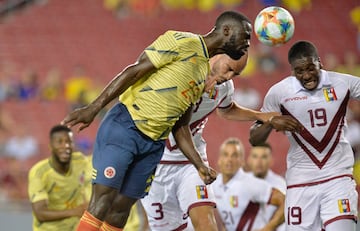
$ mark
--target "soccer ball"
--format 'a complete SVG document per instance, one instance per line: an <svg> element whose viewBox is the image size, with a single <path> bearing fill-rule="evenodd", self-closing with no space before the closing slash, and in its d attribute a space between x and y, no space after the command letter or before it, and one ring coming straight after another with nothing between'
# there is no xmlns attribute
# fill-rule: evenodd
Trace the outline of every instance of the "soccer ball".
<svg viewBox="0 0 360 231"><path fill-rule="evenodd" d="M274 6L270 6L260 11L255 20L254 26L254 30L256 35L260 42L266 45L271 46L279 46L289 41L293 37L295 27L294 20L291 14L285 9L281 7Z"/></svg>

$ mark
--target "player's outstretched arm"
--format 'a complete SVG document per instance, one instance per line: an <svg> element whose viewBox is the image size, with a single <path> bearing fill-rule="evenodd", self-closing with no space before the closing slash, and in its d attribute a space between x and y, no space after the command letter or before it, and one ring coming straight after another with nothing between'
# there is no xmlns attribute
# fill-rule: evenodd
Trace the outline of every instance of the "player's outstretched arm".
<svg viewBox="0 0 360 231"><path fill-rule="evenodd" d="M278 112L262 112L243 107L239 105L235 102L232 102L231 106L227 108L219 108L217 109L217 113L219 116L228 120L247 121L257 121L266 122L272 117L282 115Z"/></svg>
<svg viewBox="0 0 360 231"><path fill-rule="evenodd" d="M76 216L77 217L81 217L87 206L87 203L83 203L85 204L79 206L72 209L62 210L52 210L48 208L47 202L46 200L42 200L37 202L32 203L32 209L37 219L41 222L43 222L54 221Z"/></svg>
<svg viewBox="0 0 360 231"><path fill-rule="evenodd" d="M216 178L217 174L215 170L207 166L196 149L194 144L192 138L191 132L188 124L190 120L192 111L192 107L190 107L181 118L177 122L174 126L172 131L177 145L182 152L197 169L201 177L205 184L209 184L213 182Z"/></svg>
<svg viewBox="0 0 360 231"><path fill-rule="evenodd" d="M277 206L277 210L274 213L274 214L267 224L266 226L259 230L260 231L270 231L274 230L285 221L284 213L285 199L285 195L277 189L273 188L272 191L270 200L269 204L276 206Z"/></svg>
<svg viewBox="0 0 360 231"><path fill-rule="evenodd" d="M113 100L121 95L124 91L143 77L155 71L156 69L145 53L142 53L136 63L128 66L121 72L112 79L95 100L88 105L84 107L75 110L67 115L61 123L70 127L80 124L79 131L89 126L92 122L100 110Z"/></svg>

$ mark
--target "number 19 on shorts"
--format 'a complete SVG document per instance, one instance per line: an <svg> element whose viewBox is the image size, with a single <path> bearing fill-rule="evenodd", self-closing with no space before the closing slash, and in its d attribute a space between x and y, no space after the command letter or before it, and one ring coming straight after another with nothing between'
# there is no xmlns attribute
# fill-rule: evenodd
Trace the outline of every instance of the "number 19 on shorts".
<svg viewBox="0 0 360 231"><path fill-rule="evenodd" d="M287 216L287 224L290 225L297 225L301 224L302 221L302 217L301 208L297 206L293 206L295 207L288 207Z"/></svg>

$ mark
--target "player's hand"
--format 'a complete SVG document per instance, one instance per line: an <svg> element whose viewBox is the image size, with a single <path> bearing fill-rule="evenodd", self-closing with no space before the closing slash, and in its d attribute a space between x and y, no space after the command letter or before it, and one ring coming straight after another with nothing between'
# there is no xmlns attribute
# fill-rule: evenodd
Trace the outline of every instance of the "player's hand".
<svg viewBox="0 0 360 231"><path fill-rule="evenodd" d="M300 131L304 129L302 124L298 121L292 117L288 115L283 115L279 116L274 116L268 121L271 125L276 131L284 131L295 132L299 133Z"/></svg>
<svg viewBox="0 0 360 231"><path fill-rule="evenodd" d="M206 185L210 184L214 181L215 181L217 176L217 172L215 170L205 164L198 168L198 172L201 178L204 182Z"/></svg>
<svg viewBox="0 0 360 231"><path fill-rule="evenodd" d="M72 211L72 215L70 216L74 216L81 217L87 208L87 203L83 203L83 204L78 206L71 210Z"/></svg>
<svg viewBox="0 0 360 231"><path fill-rule="evenodd" d="M87 127L91 124L95 117L98 111L94 109L91 105L76 109L70 113L62 120L61 124L70 127L72 127L78 124L81 124L78 129L78 131L80 131Z"/></svg>

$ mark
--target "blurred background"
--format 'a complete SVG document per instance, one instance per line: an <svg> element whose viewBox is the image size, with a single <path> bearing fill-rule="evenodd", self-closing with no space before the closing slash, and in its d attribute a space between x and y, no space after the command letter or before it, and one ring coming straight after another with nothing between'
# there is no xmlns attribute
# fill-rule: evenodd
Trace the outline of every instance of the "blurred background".
<svg viewBox="0 0 360 231"><path fill-rule="evenodd" d="M63 119L67 112L75 108L86 104L94 98L110 79L128 65L134 62L143 49L159 35L169 29L205 34L210 31L217 16L225 10L234 10L241 11L253 21L260 10L267 6L276 5L286 8L293 15L295 22L295 35L286 45L278 47L266 47L258 42L254 34L251 40L250 56L248 65L241 77L235 79L235 100L241 105L255 109L260 109L263 97L271 85L289 75L290 69L287 63L287 50L297 39L310 40L317 46L325 69L343 72L360 76L360 0L166 0L78 0L74 1L54 0L0 0L0 230L7 230L3 225L13 219L12 230L31 230L31 211L27 196L27 172L34 163L50 155L48 144L49 129ZM214 113L210 118L204 133L208 143L208 153L210 162L215 168L219 145L230 136L239 137L243 142L247 151L250 147L248 141L250 122L229 122L219 118ZM274 171L282 175L285 173L288 142L284 135L274 132L269 140L273 147L274 157ZM355 153L359 153L360 139L360 103L352 101L348 109L349 125L349 138L354 148ZM92 146L99 122L106 111L106 108L88 129L75 134L77 148L87 154L91 154Z"/></svg>

